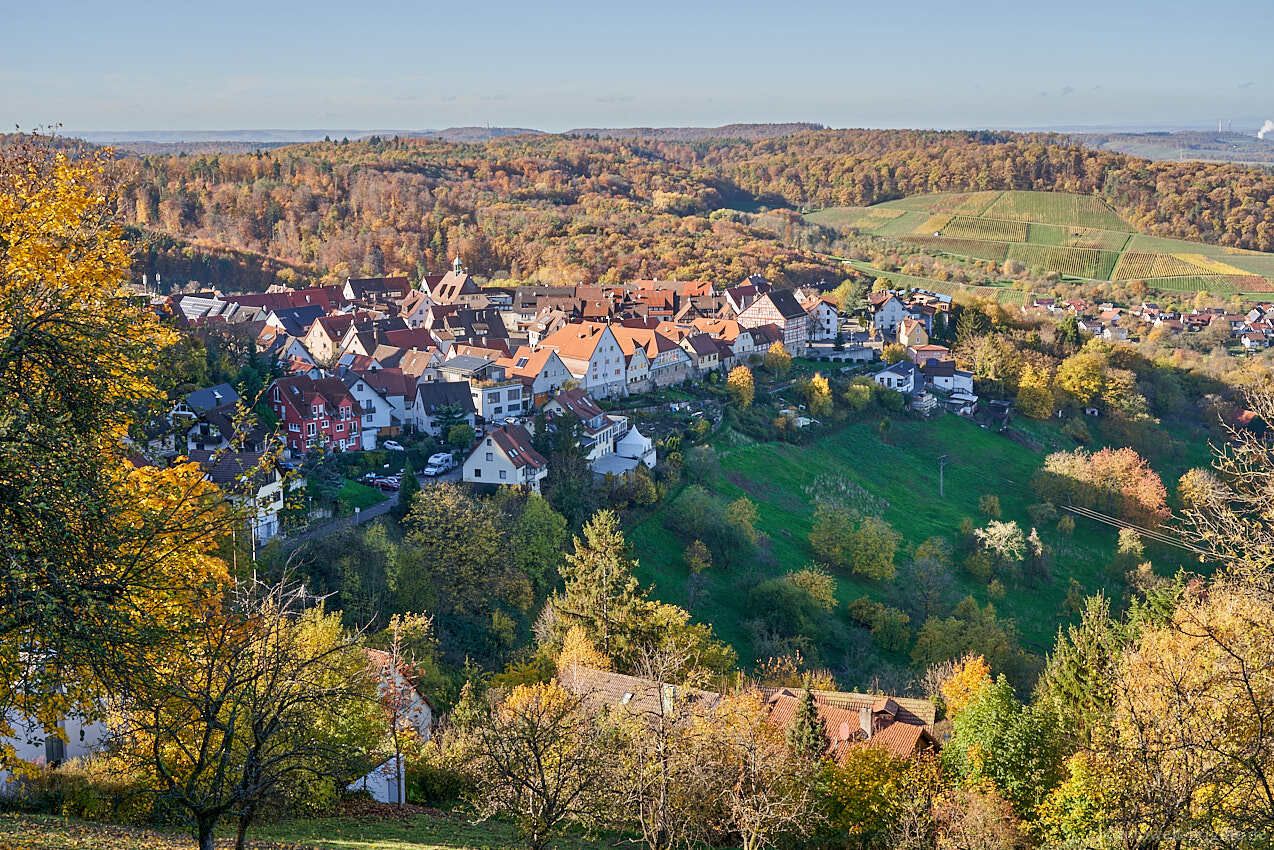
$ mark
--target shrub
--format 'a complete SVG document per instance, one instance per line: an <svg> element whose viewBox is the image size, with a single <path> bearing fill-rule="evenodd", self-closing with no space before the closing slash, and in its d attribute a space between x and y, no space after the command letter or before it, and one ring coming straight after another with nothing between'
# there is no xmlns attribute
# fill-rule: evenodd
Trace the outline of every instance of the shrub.
<svg viewBox="0 0 1274 850"><path fill-rule="evenodd" d="M979 502L979 511L984 515L992 519L999 519L1002 514L1000 501L997 495L993 494L985 494L980 497Z"/></svg>
<svg viewBox="0 0 1274 850"><path fill-rule="evenodd" d="M860 597L847 605L849 616L861 624L869 628L875 641L883 650L897 652L905 651L910 643L909 616L901 610L888 606L865 597Z"/></svg>
<svg viewBox="0 0 1274 850"><path fill-rule="evenodd" d="M16 786L13 794L6 799L7 805L23 811L89 820L128 824L143 824L151 821L155 816L154 797L145 779L114 759L101 755L70 761L57 768L41 768Z"/></svg>
<svg viewBox="0 0 1274 850"><path fill-rule="evenodd" d="M407 801L413 805L434 806L448 806L460 800L474 788L474 781L453 747L426 745L419 757L408 762L405 779Z"/></svg>

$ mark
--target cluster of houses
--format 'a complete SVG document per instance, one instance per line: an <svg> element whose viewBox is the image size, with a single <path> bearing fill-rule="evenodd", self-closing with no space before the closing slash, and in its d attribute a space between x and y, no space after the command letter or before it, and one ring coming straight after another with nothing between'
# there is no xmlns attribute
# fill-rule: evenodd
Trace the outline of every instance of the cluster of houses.
<svg viewBox="0 0 1274 850"><path fill-rule="evenodd" d="M945 330L950 318L951 298L947 295L919 290L896 292L887 290L872 293L868 300L871 325L869 332L874 337L895 342L905 350L905 357L876 372L873 379L879 386L904 394L913 410L927 414L941 408L963 416L976 412L978 401L971 372L959 369L949 348L932 342L930 338L938 326Z"/></svg>
<svg viewBox="0 0 1274 850"><path fill-rule="evenodd" d="M850 327L832 300L815 289L778 289L758 275L719 291L706 281L639 280L615 285L480 287L458 258L447 274L426 276L415 284L400 276L348 280L342 285L231 295L210 292L174 294L161 307L193 330L221 326L251 338L258 350L274 358L282 375L267 386L263 401L278 419L278 434L290 459L318 450L371 450L407 432L448 439L459 424L470 427L475 438L460 467L463 480L477 484L516 485L538 490L548 471L546 459L531 445L532 414L578 419L582 446L597 475L623 475L656 461L654 445L623 416L605 413L596 401L682 384L759 359L776 343L796 357L852 349L855 359L873 360L887 342L903 344L909 359L878 372L875 381L908 397L913 408L926 413L939 406L964 414L976 407L971 374L955 368L950 352L928 338L950 316L950 297L918 291L874 293L870 300L870 320L865 330ZM206 464L213 479L229 478L266 450L271 435L235 422L240 400L228 384L192 392L150 436L150 454L185 454ZM276 482L264 482L253 501L261 508L254 535L264 541L278 533Z"/></svg>
<svg viewBox="0 0 1274 850"><path fill-rule="evenodd" d="M401 276L346 280L345 285L224 295L213 291L169 296L162 308L191 328L224 326L251 337L258 350L275 358L284 374L267 388L264 401L278 418L281 437L291 458L317 449L368 450L407 431L444 438L459 423L473 428L478 438L462 466L465 481L537 487L548 471L544 458L532 448L526 422L533 412L573 416L581 422L586 452L598 474L623 474L655 462L654 446L623 417L603 413L594 401L676 385L758 358L777 342L798 357L820 342L830 345L842 333L842 316L831 301L816 291L779 290L758 275L719 292L709 282L644 280L609 286L481 288L457 258L450 273L426 276L416 284ZM151 437L150 448L161 454L225 451L232 444L240 453L262 452L264 434L240 434L232 420L239 398L225 385L193 393ZM259 522L263 539L277 532L277 517Z"/></svg>
<svg viewBox="0 0 1274 850"><path fill-rule="evenodd" d="M1112 342L1139 340L1155 331L1173 336L1198 333L1215 328L1220 328L1219 337L1230 340L1248 351L1259 351L1274 345L1274 303L1261 303L1250 306L1246 312L1238 313L1218 307L1199 308L1186 312L1164 309L1152 301L1129 307L1121 307L1109 302L1096 304L1080 299L1036 298L1026 310L1053 316L1075 315L1080 330Z"/></svg>
<svg viewBox="0 0 1274 850"><path fill-rule="evenodd" d="M935 730L936 708L930 700L874 694L816 690L810 692L825 736L827 758L842 762L855 747L876 746L903 760L936 750L939 744ZM567 690L579 696L590 709L628 714L639 722L653 723L687 716L690 710L711 712L723 696L718 692L678 686L654 680L572 664L559 673L558 682ZM761 689L767 719L779 728L789 729L797 715L802 691L783 687Z"/></svg>

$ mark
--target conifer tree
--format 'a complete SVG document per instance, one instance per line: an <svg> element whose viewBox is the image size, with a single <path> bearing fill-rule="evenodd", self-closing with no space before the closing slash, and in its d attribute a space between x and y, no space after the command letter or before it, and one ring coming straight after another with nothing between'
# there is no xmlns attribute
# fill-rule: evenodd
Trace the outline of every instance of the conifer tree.
<svg viewBox="0 0 1274 850"><path fill-rule="evenodd" d="M827 740L823 731L823 726L807 677L806 686L802 691L794 718L787 730L787 742L792 751L799 756L813 760L821 758L827 750Z"/></svg>
<svg viewBox="0 0 1274 850"><path fill-rule="evenodd" d="M624 643L626 633L631 631L642 597L634 574L635 562L629 557L628 548L617 515L609 510L600 510L583 527L583 538L574 538L574 551L567 555L562 570L564 587L554 607L570 624L581 624L604 655L614 658L618 646Z"/></svg>

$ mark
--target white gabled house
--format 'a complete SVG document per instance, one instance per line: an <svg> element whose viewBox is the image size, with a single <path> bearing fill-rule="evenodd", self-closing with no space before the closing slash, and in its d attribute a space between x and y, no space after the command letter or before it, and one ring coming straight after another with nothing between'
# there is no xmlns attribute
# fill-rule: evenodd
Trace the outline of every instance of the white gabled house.
<svg viewBox="0 0 1274 850"><path fill-rule="evenodd" d="M469 381L449 382L420 382L416 388L411 419L413 427L422 432L435 436L446 437L442 432L443 424L453 421L457 424L462 423L476 427L475 411Z"/></svg>
<svg viewBox="0 0 1274 850"><path fill-rule="evenodd" d="M523 426L511 424L489 430L476 444L463 464L462 480L469 483L524 487L535 492L539 491L540 483L548 472L547 460L533 448L529 432Z"/></svg>
<svg viewBox="0 0 1274 850"><path fill-rule="evenodd" d="M902 360L883 369L873 376L873 380L879 385L885 388L909 395L924 390L924 377L915 364L908 360Z"/></svg>
<svg viewBox="0 0 1274 850"><path fill-rule="evenodd" d="M589 393L598 397L628 394L625 354L609 325L594 322L571 323L540 341L540 347L554 349L575 380Z"/></svg>

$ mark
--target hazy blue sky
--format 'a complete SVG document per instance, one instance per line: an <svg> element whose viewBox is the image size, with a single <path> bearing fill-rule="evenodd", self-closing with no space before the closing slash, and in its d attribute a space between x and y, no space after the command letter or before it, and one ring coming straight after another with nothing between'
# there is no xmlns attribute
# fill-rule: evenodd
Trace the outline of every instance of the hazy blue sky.
<svg viewBox="0 0 1274 850"><path fill-rule="evenodd" d="M485 123L556 130L582 126L713 125L727 122L809 120L836 126L964 127L1117 124L1207 124L1226 117L1239 129L1274 114L1274 11L1269 0L1127 2L1088 0L905 0L901 2L662 2L378 2L257 0L253 2L24 2L0 0L0 127L62 124L68 132L91 129L356 128L416 129Z"/></svg>

